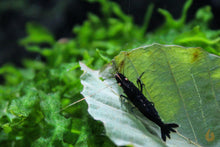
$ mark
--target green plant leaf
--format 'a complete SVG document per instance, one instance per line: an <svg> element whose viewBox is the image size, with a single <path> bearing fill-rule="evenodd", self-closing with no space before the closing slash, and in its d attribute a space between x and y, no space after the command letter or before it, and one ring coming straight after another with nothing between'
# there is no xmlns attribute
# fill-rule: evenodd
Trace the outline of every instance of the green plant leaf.
<svg viewBox="0 0 220 147"><path fill-rule="evenodd" d="M70 121L59 114L60 109L59 108L59 98L60 96L58 92L56 93L45 94L44 92L40 91L39 90L39 94L41 98L40 106L43 112L45 120L46 125L44 125L44 134L33 143L33 146L49 146L47 147L54 146L68 146L68 144L64 142L64 140L63 136L67 133L69 132L70 133L68 129L67 129L70 123ZM48 135L48 131L49 133L51 135Z"/></svg>
<svg viewBox="0 0 220 147"><path fill-rule="evenodd" d="M34 43L33 44L47 43L51 45L55 42L55 40L53 36L47 29L40 25L36 23L32 23L28 22L26 28L28 30L26 30L28 34L28 36L24 38L19 41L21 45L26 45Z"/></svg>
<svg viewBox="0 0 220 147"><path fill-rule="evenodd" d="M186 18L186 14L191 5L193 1L194 0L187 0L185 4L184 5L182 12L182 14L181 18L177 19L179 20L174 20L173 16L166 10L160 8L158 9L159 13L160 13L165 17L166 21L164 25L166 27L179 28L183 26L185 22Z"/></svg>
<svg viewBox="0 0 220 147"><path fill-rule="evenodd" d="M199 48L186 48L178 46L169 46L154 44L152 45L135 49L130 52L122 52L114 58L113 62L116 68L127 76L130 81L136 83L136 80L143 71L145 73L142 78L145 88L144 93L148 99L154 103L159 114L165 123L169 123L174 122L180 125L178 129L178 133L171 133L171 139L165 143L169 146L188 146L192 145L213 146L218 146L220 143L218 139L220 135L218 123L220 119L219 115L220 77L220 57L210 54ZM97 120L101 120L104 124L107 136L117 145L152 146L164 146L165 144L160 140L160 129L147 119L146 119L136 110L132 113L128 108L133 106L129 103L122 104L118 95L123 94L121 90L117 85L115 79L111 78L114 71L110 65L101 72L91 70L81 63L81 67L84 73L80 79L85 88L82 93L86 98L89 113ZM214 140L210 134L213 133L215 137ZM129 107L123 107L127 104Z"/></svg>

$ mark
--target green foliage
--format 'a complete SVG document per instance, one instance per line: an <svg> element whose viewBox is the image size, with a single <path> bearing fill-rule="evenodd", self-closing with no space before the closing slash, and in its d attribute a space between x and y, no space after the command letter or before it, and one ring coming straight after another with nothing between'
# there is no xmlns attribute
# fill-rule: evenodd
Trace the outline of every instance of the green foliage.
<svg viewBox="0 0 220 147"><path fill-rule="evenodd" d="M45 28L35 23L27 23L26 30L26 31L28 34L28 36L22 39L20 42L21 45L26 45L30 43L44 43L53 44L55 41L53 35Z"/></svg>
<svg viewBox="0 0 220 147"><path fill-rule="evenodd" d="M35 23L27 23L27 36L19 41L20 45L25 46L28 51L38 53L40 58L34 60L24 59L23 63L24 67L20 68L14 67L13 65L7 64L0 68L0 74L4 79L4 84L0 86L0 146L99 146L114 146L113 142L105 136L105 130L102 123L95 121L88 115L86 102L81 102L69 108L61 109L83 97L79 93L82 89L79 76L83 73L79 69L79 61L83 62L88 66L97 69L101 67L115 56L122 50L127 50L141 46L154 43L183 45L187 47L189 46L200 47L211 53L218 55L220 54L220 45L219 38L220 30L211 31L208 25L212 18L211 8L207 6L198 10L196 17L193 21L186 23L187 11L192 2L188 0L184 7L182 15L179 20L174 20L167 10L158 10L165 18L165 23L153 32L146 32L148 27L153 9L153 5L150 5L146 14L143 26L138 26L134 24L132 17L125 15L117 4L111 1L99 0L89 0L92 2L99 2L101 6L102 17L100 18L93 14L88 14L88 19L80 26L73 27L73 31L77 36L74 38L62 38L56 41L51 33L46 29ZM46 44L50 47L41 47L42 44Z"/></svg>

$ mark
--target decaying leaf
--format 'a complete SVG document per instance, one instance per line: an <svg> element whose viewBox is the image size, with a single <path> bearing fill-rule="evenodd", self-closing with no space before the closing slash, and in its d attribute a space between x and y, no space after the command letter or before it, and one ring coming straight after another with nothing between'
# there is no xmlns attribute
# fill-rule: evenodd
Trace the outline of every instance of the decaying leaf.
<svg viewBox="0 0 220 147"><path fill-rule="evenodd" d="M89 106L88 111L95 119L103 122L106 130L106 134L113 140L116 145L153 146L187 146L191 145L204 146L218 146L220 143L218 139L220 135L218 122L220 121L219 109L220 85L220 58L206 52L200 48L186 48L178 46L169 46L154 44L150 46L141 47L128 52L122 52L114 58L113 66L108 66L101 72L91 70L81 63L81 67L84 72L81 78L84 89L82 93L87 98L86 100ZM174 122L180 125L178 129L178 133L172 133L171 139L164 143L160 138L160 129L147 119L141 121L144 117L128 109L118 96L123 93L112 76L114 69L116 69L120 72L125 74L130 80L136 84L136 80L141 73L145 72L142 78L144 85L144 93L149 100L153 102L161 118L167 123ZM206 135L208 130L213 133L216 139L210 140Z"/></svg>

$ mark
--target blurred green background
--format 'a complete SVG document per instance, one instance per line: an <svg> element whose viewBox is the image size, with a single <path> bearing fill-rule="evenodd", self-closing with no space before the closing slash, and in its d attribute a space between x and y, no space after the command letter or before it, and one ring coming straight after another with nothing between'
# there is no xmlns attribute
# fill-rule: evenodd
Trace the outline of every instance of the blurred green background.
<svg viewBox="0 0 220 147"><path fill-rule="evenodd" d="M18 45L17 41L27 35L25 29L26 23L31 22L36 22L42 25L48 29L54 35L55 39L59 39L65 37L73 37L76 35L71 31L74 26L82 24L87 18L88 12L90 12L100 16L103 14L100 10L100 4L96 3L90 3L85 0L67 0L63 1L57 0L50 0L46 1L42 0L0 0L0 45L1 43L0 52L0 66L5 63L10 62L16 65L21 66L21 59L25 57L35 58L39 57L35 54L32 54L26 51L23 47ZM120 5L123 11L127 14L133 16L134 22L139 25L143 24L144 15L146 11L149 4L154 2L155 8L153 12L151 20L149 24L148 30L152 31L162 24L164 18L157 12L157 8L163 8L168 10L174 17L174 18L178 18L181 14L181 10L185 0L137 0L139 1L131 0L113 0ZM220 29L220 21L217 16L220 14L220 2L217 0L194 0L194 1L188 12L187 19L188 21L193 19L196 11L199 8L206 5L211 5L214 18L209 26L213 29Z"/></svg>

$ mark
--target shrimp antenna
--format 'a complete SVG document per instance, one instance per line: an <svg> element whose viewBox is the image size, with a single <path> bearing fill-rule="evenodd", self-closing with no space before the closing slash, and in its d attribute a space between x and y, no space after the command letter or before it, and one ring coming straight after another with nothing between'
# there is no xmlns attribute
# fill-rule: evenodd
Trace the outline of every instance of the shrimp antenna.
<svg viewBox="0 0 220 147"><path fill-rule="evenodd" d="M116 84L116 82L109 84L95 92L89 96L87 97L85 97L70 104L66 106L59 111L57 112L61 112L66 109L84 100L89 97L91 97L95 95L104 89L111 86L112 85Z"/></svg>

